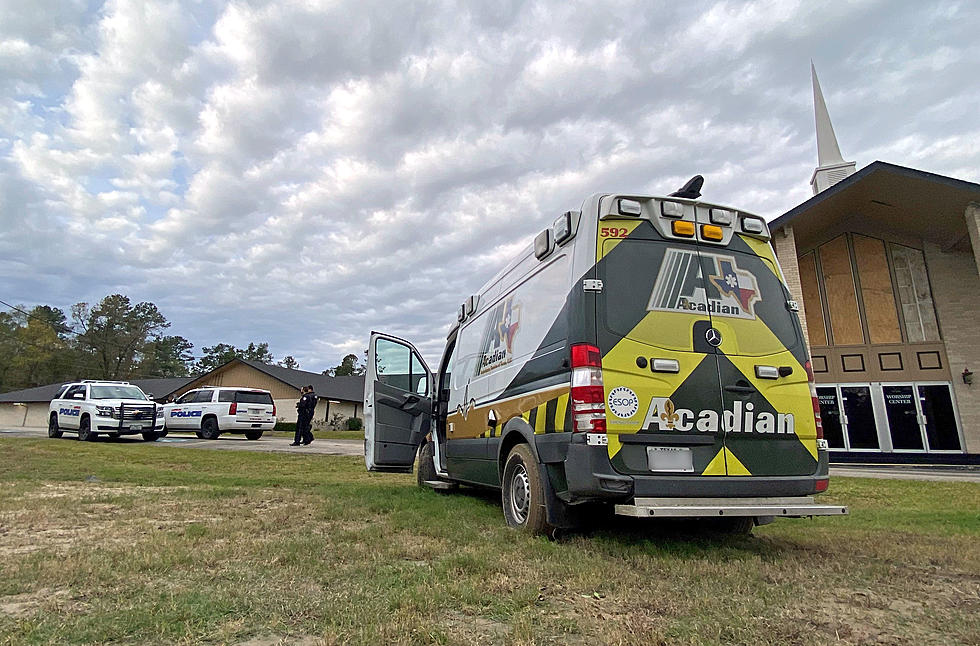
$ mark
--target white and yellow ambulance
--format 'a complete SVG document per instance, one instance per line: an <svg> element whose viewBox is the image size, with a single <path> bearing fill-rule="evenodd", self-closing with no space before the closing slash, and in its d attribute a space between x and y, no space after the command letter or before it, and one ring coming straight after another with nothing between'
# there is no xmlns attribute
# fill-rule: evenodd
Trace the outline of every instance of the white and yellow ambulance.
<svg viewBox="0 0 980 646"><path fill-rule="evenodd" d="M565 212L535 238L535 242L461 305L438 370L433 374L409 341L372 332L364 394L366 465L372 471L410 471L418 458L419 484L443 489L462 484L500 488L507 524L537 532L572 525L582 503L609 503L619 514L648 517L709 517L729 520L731 530L746 531L773 518L847 514L846 507L815 504L812 495L828 488L828 457L796 304L787 289L763 219L745 211L699 201L700 177L668 197L596 194L577 211Z"/></svg>

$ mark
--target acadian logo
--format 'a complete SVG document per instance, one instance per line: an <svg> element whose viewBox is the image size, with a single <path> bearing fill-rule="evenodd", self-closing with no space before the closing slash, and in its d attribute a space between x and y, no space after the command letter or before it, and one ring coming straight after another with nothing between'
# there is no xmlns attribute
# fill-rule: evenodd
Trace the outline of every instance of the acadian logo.
<svg viewBox="0 0 980 646"><path fill-rule="evenodd" d="M732 410L725 410L720 414L714 410L703 410L696 412L690 409L677 408L669 398L653 398L642 426L647 431L681 431L685 432L695 430L705 433L716 433L723 428L726 433L787 434L795 434L795 422L793 414L761 412L756 415L753 402L734 401Z"/></svg>
<svg viewBox="0 0 980 646"><path fill-rule="evenodd" d="M748 319L755 319L754 304L761 301L755 277L749 272L738 268L734 257L703 252L699 255L697 251L669 248L666 253L647 307L647 311L679 311L702 312L720 316Z"/></svg>
<svg viewBox="0 0 980 646"><path fill-rule="evenodd" d="M513 343L520 326L521 304L513 302L513 297L509 297L497 304L489 315L483 338L482 349L482 355L477 367L477 374L481 375L510 362L513 357Z"/></svg>

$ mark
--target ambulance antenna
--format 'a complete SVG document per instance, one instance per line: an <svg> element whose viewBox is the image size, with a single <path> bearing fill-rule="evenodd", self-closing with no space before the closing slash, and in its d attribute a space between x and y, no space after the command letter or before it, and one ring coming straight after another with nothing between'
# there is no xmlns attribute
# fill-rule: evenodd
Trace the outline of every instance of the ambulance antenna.
<svg viewBox="0 0 980 646"><path fill-rule="evenodd" d="M669 196L690 199L695 199L701 196L701 189L705 179L700 175L695 175L677 191L669 194Z"/></svg>

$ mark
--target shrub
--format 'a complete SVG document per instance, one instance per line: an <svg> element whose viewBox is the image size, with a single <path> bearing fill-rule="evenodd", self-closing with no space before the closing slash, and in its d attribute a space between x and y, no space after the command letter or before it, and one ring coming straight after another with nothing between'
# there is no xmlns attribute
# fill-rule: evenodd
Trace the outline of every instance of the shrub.
<svg viewBox="0 0 980 646"><path fill-rule="evenodd" d="M351 417L346 420L346 426L347 430L354 431L358 431L363 429L363 423L361 419L355 417Z"/></svg>

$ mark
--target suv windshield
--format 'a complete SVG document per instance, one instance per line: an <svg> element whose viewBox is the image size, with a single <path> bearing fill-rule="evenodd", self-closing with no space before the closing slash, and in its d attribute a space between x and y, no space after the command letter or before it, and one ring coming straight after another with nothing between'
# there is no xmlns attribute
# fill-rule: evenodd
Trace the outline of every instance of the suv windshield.
<svg viewBox="0 0 980 646"><path fill-rule="evenodd" d="M91 388L91 399L127 399L146 400L146 396L138 387L130 385L93 385Z"/></svg>

